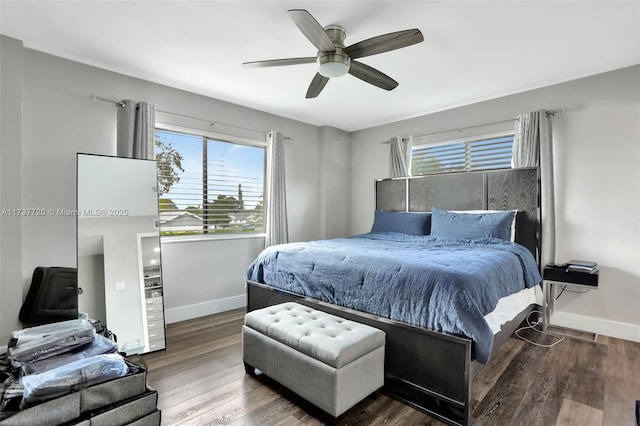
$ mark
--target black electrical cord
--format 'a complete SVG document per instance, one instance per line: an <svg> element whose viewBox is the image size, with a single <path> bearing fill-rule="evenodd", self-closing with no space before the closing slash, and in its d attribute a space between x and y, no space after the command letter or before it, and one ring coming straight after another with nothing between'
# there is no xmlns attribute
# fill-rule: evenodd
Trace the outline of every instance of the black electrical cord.
<svg viewBox="0 0 640 426"><path fill-rule="evenodd" d="M567 286L565 285L560 292L555 298L556 300L562 295L565 290L569 293L580 294L589 292L592 289L587 289L583 291L581 291L567 290Z"/></svg>

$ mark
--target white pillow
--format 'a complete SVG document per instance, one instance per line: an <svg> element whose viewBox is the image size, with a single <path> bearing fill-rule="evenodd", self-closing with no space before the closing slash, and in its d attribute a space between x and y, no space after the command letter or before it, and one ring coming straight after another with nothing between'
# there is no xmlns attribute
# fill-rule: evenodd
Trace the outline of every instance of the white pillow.
<svg viewBox="0 0 640 426"><path fill-rule="evenodd" d="M454 213L473 214L480 214L493 213L504 212L500 210L463 210L461 211L449 210ZM505 210L514 212L514 217L511 226L511 232L510 241L515 243L516 222L518 210Z"/></svg>

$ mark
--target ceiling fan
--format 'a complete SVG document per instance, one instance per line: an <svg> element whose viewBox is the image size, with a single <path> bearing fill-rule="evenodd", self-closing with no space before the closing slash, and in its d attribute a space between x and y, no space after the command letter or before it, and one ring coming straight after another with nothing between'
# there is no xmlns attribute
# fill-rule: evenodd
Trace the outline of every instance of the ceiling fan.
<svg viewBox="0 0 640 426"><path fill-rule="evenodd" d="M266 67L304 64L317 62L318 70L310 85L306 94L306 98L314 98L318 96L325 86L330 78L340 77L348 73L368 83L386 90L392 90L398 86L398 82L381 72L354 59L373 55L405 47L421 42L425 39L419 29L412 29L399 31L370 38L346 47L344 43L347 31L340 25L330 25L323 28L308 11L301 9L291 9L288 13L296 25L318 50L316 57L305 57L246 62L242 65L250 67Z"/></svg>

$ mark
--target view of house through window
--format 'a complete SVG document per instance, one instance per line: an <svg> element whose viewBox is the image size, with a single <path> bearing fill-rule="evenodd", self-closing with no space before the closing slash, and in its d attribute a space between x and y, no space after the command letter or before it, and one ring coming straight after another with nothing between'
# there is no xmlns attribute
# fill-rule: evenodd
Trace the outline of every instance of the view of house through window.
<svg viewBox="0 0 640 426"><path fill-rule="evenodd" d="M415 145L412 149L411 170L412 176L436 173L511 168L513 134L506 135L478 137L471 140L459 141L450 141L429 145Z"/></svg>
<svg viewBox="0 0 640 426"><path fill-rule="evenodd" d="M156 129L156 157L158 164L158 185L160 216L160 229L163 236L197 234L263 233L263 210L265 147L250 145L215 139L205 136L160 129Z"/></svg>

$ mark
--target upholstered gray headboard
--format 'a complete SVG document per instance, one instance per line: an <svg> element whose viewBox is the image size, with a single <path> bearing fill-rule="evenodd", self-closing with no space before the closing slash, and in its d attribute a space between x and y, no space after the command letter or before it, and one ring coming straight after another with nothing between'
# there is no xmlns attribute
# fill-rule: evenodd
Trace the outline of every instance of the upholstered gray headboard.
<svg viewBox="0 0 640 426"><path fill-rule="evenodd" d="M540 259L540 182L538 168L447 173L405 178L381 179L375 181L376 210L427 212L433 207L445 210L472 210L476 209L501 210L518 210L516 225L516 242L528 248L539 263Z"/></svg>

